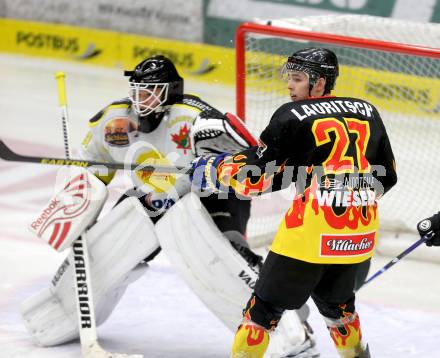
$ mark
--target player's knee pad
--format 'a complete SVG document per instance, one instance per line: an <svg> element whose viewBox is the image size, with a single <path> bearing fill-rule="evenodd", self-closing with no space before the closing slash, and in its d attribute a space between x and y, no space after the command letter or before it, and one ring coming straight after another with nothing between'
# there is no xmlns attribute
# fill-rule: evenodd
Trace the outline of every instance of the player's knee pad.
<svg viewBox="0 0 440 358"><path fill-rule="evenodd" d="M346 312L343 317L337 319L326 317L324 317L325 321L331 337L340 356L344 358L369 358L369 353L368 346L365 346L362 340L362 335L359 317L356 312L352 313Z"/></svg>
<svg viewBox="0 0 440 358"><path fill-rule="evenodd" d="M108 317L122 296L128 284L140 277L147 270L147 265L138 265L142 260L156 250L159 246L153 224L141 205L136 198L128 198L114 208L100 220L87 232L86 241L89 248L92 287L97 325L103 323ZM63 343L78 337L78 327L74 283L73 266L67 258L60 267L51 282L50 287L23 302L21 308L26 327L31 332L36 343L43 346L49 346Z"/></svg>
<svg viewBox="0 0 440 358"><path fill-rule="evenodd" d="M244 319L241 325L239 326L234 338L231 358L262 358L268 347L270 338L269 333L265 328L251 321Z"/></svg>
<svg viewBox="0 0 440 358"><path fill-rule="evenodd" d="M280 308L272 306L270 303L264 301L256 295L254 293L249 300L243 313L244 320L254 322L269 331L273 331L277 326L283 314L284 310Z"/></svg>
<svg viewBox="0 0 440 358"><path fill-rule="evenodd" d="M334 319L338 319L341 317L345 317L348 313L353 314L355 311L355 298L354 294L350 297L339 303L331 303L326 300L316 296L316 295L312 294L312 297L319 311L322 316L327 317Z"/></svg>

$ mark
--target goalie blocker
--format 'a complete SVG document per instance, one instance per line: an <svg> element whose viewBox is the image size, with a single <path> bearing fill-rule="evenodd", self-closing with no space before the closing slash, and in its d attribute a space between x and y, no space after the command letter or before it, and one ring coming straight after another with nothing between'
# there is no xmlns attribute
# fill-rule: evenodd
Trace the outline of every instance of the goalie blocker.
<svg viewBox="0 0 440 358"><path fill-rule="evenodd" d="M101 181L85 169L77 167L62 167L57 174L57 181L55 189L55 194L28 227L33 234L47 242L51 247L58 251L62 251L67 248L72 246L73 241L77 239L97 218L107 197L107 188Z"/></svg>
<svg viewBox="0 0 440 358"><path fill-rule="evenodd" d="M146 264L138 265L141 260L158 249L158 241L154 231L154 226L141 205L136 198L128 198L101 219L86 234L91 261L91 273L93 280L93 293L97 324L102 324L109 316L125 291L126 287L140 277L147 269ZM23 302L21 309L25 325L36 343L42 346L52 346L67 342L78 337L78 325L75 301L73 271L72 264L67 258L59 267L52 280L49 287Z"/></svg>

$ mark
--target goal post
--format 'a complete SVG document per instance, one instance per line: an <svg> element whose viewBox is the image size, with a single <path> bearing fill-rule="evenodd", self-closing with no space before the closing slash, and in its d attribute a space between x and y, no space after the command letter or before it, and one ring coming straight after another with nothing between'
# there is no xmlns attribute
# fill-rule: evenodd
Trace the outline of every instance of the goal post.
<svg viewBox="0 0 440 358"><path fill-rule="evenodd" d="M375 105L384 121L397 162L398 184L380 202L381 229L391 233L395 236L414 235L416 222L440 210L440 187L437 183L440 177L440 24L423 24L359 15L343 15L339 16L323 16L242 23L236 31L236 110L238 115L243 118L254 135L258 136L268 123L273 113L280 105L289 101L287 84L281 80L279 72L287 57L297 50L307 47L326 47L335 52L339 58L340 72L333 94L340 96L357 97L368 101ZM281 217L289 206L292 193L266 199L262 197L253 201L253 208L248 230L250 238L267 242L275 231Z"/></svg>

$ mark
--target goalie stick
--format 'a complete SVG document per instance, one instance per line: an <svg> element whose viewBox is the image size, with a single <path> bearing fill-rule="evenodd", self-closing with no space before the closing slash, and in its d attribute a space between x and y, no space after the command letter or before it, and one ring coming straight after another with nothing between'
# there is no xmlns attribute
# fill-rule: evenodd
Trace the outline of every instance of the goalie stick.
<svg viewBox="0 0 440 358"><path fill-rule="evenodd" d="M134 355L115 353L105 351L100 345L98 341L93 297L92 292L92 284L90 272L90 260L84 232L74 242L69 258L70 262L73 262L75 278L75 292L77 300L78 326L80 338L82 356L85 358L143 358L143 355ZM55 76L57 82L57 86L59 98L59 103L62 113L62 123L65 153L67 162L71 161L70 156L67 107L65 84L65 74L62 72L57 72Z"/></svg>
<svg viewBox="0 0 440 358"><path fill-rule="evenodd" d="M9 161L55 165L61 166L66 165L80 166L85 168L93 166L100 166L116 170L124 170L141 171L161 173L191 174L194 170L190 167L169 166L145 164L123 163L109 163L105 162L89 161L81 159L58 158L52 157L42 157L22 155L14 152L0 138L0 158L4 160Z"/></svg>

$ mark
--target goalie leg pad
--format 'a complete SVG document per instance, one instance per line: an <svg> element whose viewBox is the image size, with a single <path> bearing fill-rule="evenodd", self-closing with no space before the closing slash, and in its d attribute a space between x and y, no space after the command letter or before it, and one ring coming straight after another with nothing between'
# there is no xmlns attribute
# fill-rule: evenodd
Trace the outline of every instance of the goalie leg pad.
<svg viewBox="0 0 440 358"><path fill-rule="evenodd" d="M199 198L194 193L189 193L168 210L156 225L156 232L163 251L176 270L207 307L234 333L242 317L242 310L252 293L258 274L232 246L216 226L206 209L202 205ZM271 335L271 342L266 356L276 356L287 347L303 343L306 337L305 331L300 319L295 311L286 311L282 318L277 329Z"/></svg>
<svg viewBox="0 0 440 358"><path fill-rule="evenodd" d="M90 258L92 285L97 324L102 324L108 317L124 293L127 285L139 278L146 270L148 266L139 264L143 259L159 248L158 240L155 234L154 225L136 198L128 198L114 208L91 228L86 235ZM73 265L66 259L60 267L53 278L49 287L22 303L21 310L26 327L33 336L35 342L42 346L50 346L64 343L78 337L78 326L75 296Z"/></svg>

